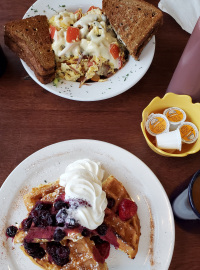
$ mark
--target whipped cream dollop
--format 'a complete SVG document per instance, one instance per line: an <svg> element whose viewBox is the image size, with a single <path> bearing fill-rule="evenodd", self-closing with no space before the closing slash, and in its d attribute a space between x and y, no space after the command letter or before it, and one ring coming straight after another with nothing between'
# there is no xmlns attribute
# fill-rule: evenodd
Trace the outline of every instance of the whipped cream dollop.
<svg viewBox="0 0 200 270"><path fill-rule="evenodd" d="M60 176L60 185L65 187L65 200L70 202L70 207L67 212L66 224L71 219L75 219L79 224L91 230L97 229L96 228L103 223L105 213L105 209L107 205L106 193L102 189L102 182L104 174L104 170L101 168L101 164L88 159L82 159L68 165L65 171L65 173Z"/></svg>

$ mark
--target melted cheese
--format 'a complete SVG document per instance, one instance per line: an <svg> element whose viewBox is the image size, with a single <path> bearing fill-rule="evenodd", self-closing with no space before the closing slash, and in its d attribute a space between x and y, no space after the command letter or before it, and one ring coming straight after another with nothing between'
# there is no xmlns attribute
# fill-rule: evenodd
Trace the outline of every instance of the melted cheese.
<svg viewBox="0 0 200 270"><path fill-rule="evenodd" d="M52 46L56 56L57 61L61 62L71 56L78 57L82 54L83 55L95 56L104 58L111 63L114 68L118 68L118 59L114 59L110 53L110 44L113 43L119 44L113 32L107 29L106 21L106 17L102 13L100 9L94 9L84 15L78 20L77 19L78 15L71 12L64 11L56 15L50 19L50 23L54 25L57 29L57 30L54 36L54 41ZM80 28L80 34L81 40L77 42L69 43L66 40L66 30L69 25Z"/></svg>
<svg viewBox="0 0 200 270"><path fill-rule="evenodd" d="M55 26L61 28L66 28L71 25L72 25L77 21L77 17L76 14L72 13L73 12L63 11L65 12L60 12L59 14L52 17L49 22Z"/></svg>

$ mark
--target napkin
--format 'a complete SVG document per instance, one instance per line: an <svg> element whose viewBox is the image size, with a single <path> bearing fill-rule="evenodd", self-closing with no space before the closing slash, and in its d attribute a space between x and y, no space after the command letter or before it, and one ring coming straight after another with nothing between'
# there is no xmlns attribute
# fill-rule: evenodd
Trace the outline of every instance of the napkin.
<svg viewBox="0 0 200 270"><path fill-rule="evenodd" d="M197 21L200 16L200 0L161 0L158 5L159 8L173 17L180 26L186 31L191 34Z"/></svg>

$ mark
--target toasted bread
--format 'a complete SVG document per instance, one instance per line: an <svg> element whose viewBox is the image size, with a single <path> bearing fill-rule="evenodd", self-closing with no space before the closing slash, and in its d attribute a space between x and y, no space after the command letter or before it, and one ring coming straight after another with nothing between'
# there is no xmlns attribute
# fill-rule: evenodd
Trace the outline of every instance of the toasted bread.
<svg viewBox="0 0 200 270"><path fill-rule="evenodd" d="M163 16L161 11L157 8L149 3L142 0L103 0L103 11L107 17L110 23L120 39L121 39L126 46L130 54L137 60L145 46L152 37L157 31L163 20Z"/></svg>
<svg viewBox="0 0 200 270"><path fill-rule="evenodd" d="M49 26L48 21L46 16L38 15L39 16L32 17L25 19L14 21L8 22L5 26L5 31L4 36L5 44L23 60L27 63L27 64L34 72L39 81L45 84L51 82L55 77L55 58L54 53L51 47L51 41L49 33Z"/></svg>

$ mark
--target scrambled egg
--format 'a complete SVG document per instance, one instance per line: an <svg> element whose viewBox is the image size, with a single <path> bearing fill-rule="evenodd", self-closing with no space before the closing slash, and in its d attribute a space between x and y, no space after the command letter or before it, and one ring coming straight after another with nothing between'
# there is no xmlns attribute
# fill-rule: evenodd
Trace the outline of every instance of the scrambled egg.
<svg viewBox="0 0 200 270"><path fill-rule="evenodd" d="M94 7L91 7L84 15L81 9L77 10L75 13L66 11L66 10L54 16L49 20L51 37L53 41L52 46L55 53L57 65L57 78L73 81L81 81L80 87L87 80L99 81L112 75L126 63L126 58L127 52L123 44L117 39L115 34L111 27L107 22L106 16L102 13L101 9Z"/></svg>

